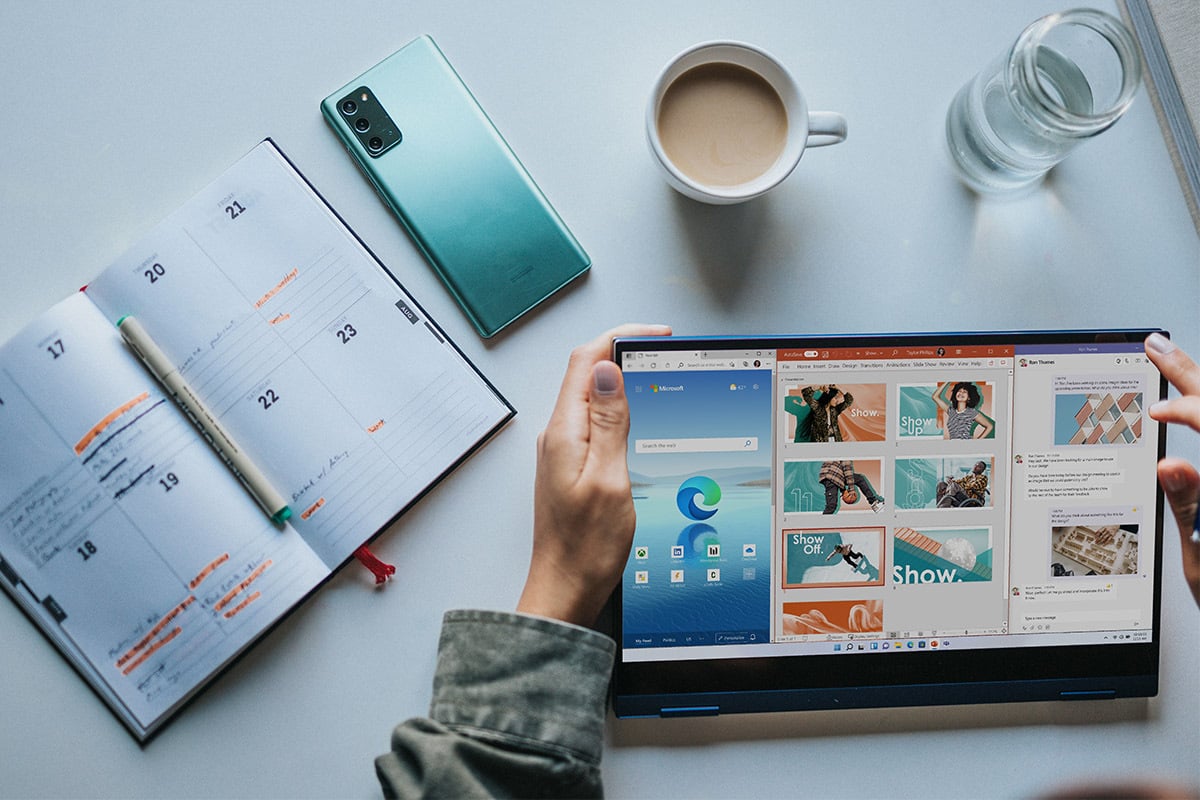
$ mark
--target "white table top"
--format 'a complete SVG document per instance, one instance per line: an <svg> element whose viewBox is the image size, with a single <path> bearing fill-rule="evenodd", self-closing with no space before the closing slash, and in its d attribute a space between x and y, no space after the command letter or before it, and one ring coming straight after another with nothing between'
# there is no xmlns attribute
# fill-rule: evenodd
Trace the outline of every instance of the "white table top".
<svg viewBox="0 0 1200 800"><path fill-rule="evenodd" d="M392 725L427 710L440 616L450 606L513 607L527 568L535 437L549 414L570 347L621 321L670 322L678 333L888 331L1160 325L1200 356L1200 245L1146 94L1120 123L1070 156L1043 191L1016 203L979 202L956 182L943 151L943 118L953 92L1036 17L1067 6L1036 0L967 6L922 0L900 4L675 0L649 3L427 2L120 2L0 3L0 70L9 88L0 110L0 277L0 340L84 283L135 239L267 135L272 137L521 412L515 422L404 517L373 549L399 571L383 592L358 567L347 568L223 676L147 747L141 748L11 602L0 602L0 796L366 797L378 794L371 758L386 749ZM1153 700L803 713L674 721L610 721L604 774L610 796L1028 796L1073 780L1138 775L1200 783L1200 619L1180 576L1178 537L1167 522L1161 694ZM413 37L431 32L593 258L591 277L492 343L480 341L327 128L317 109L321 98ZM717 37L754 41L793 68L813 108L841 111L850 123L846 143L807 153L796 173L771 196L740 207L703 207L674 194L653 170L641 130L646 93L661 64L689 44ZM1198 461L1200 437L1174 431L1169 450Z"/></svg>

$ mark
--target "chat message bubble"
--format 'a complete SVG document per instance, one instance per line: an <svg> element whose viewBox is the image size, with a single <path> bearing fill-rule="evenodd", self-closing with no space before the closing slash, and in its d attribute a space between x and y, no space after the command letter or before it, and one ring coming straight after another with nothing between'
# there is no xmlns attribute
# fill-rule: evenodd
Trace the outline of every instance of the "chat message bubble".
<svg viewBox="0 0 1200 800"><path fill-rule="evenodd" d="M1109 582L1078 585L1032 585L1024 587L1020 592L1018 596L1029 602L1047 601L1062 602L1087 602L1108 594L1113 591L1113 584ZM1022 612L1025 619L1033 619L1042 612Z"/></svg>
<svg viewBox="0 0 1200 800"><path fill-rule="evenodd" d="M1072 525L1082 525L1093 527L1134 523L1140 522L1141 514L1137 506L1116 506L1114 507L1068 508L1057 507L1050 509L1049 513L1051 526L1056 527Z"/></svg>
<svg viewBox="0 0 1200 800"><path fill-rule="evenodd" d="M1114 487L1126 481L1125 471L1118 468L1116 455L1101 453L1087 454L1031 453L1022 456L1025 478L1025 491L1029 499L1103 499L1111 496Z"/></svg>
<svg viewBox="0 0 1200 800"><path fill-rule="evenodd" d="M1124 376L1057 376L1052 379L1052 387L1055 392L1081 392L1088 393L1137 392L1141 391L1142 383L1140 377Z"/></svg>
<svg viewBox="0 0 1200 800"><path fill-rule="evenodd" d="M1140 379L1131 377L1093 376L1058 376L1053 379L1053 444L1059 446L1129 445L1140 441L1146 424L1143 414L1144 398Z"/></svg>

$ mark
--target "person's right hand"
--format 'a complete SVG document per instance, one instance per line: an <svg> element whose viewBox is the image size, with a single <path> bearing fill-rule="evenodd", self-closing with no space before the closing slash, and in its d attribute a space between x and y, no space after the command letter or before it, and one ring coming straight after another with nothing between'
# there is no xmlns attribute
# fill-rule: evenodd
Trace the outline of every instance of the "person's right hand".
<svg viewBox="0 0 1200 800"><path fill-rule="evenodd" d="M1150 417L1160 422L1185 424L1200 433L1200 368L1189 356L1166 337L1156 333L1146 338L1145 352L1162 374L1183 395L1178 398L1155 402L1148 410ZM1197 510L1200 505L1200 475L1195 467L1184 459L1170 457L1160 460L1158 467L1158 478L1174 514L1181 538L1183 567L1185 576L1196 601L1200 606L1200 542L1194 538Z"/></svg>

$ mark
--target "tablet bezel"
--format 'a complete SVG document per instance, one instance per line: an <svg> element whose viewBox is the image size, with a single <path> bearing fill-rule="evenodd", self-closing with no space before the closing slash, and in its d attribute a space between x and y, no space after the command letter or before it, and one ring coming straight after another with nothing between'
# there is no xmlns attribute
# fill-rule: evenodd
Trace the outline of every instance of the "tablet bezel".
<svg viewBox="0 0 1200 800"><path fill-rule="evenodd" d="M791 710L907 706L1156 696L1161 638L1163 495L1160 487L1156 492L1152 639L1143 643L1059 645L909 652L846 657L835 653L743 658L624 662L623 657L622 588L619 584L612 598L614 634L618 649L612 685L613 710L617 717L663 717ZM612 355L619 366L627 352L648 351L862 348L944 346L1139 343L1156 329L959 332L880 334L617 338ZM1157 458L1165 456L1166 425L1158 425ZM1167 381L1160 374L1158 397L1166 397Z"/></svg>

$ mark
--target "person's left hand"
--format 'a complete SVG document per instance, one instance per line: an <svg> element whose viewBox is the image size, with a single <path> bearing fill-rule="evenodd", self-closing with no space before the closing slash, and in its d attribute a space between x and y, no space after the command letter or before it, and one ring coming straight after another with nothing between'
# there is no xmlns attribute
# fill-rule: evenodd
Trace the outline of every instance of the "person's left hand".
<svg viewBox="0 0 1200 800"><path fill-rule="evenodd" d="M618 581L632 546L635 517L626 457L629 417L621 370L609 359L614 337L670 335L668 326L625 324L573 350L554 411L539 439L534 498L533 550L528 577L516 610L586 626L593 624Z"/></svg>

